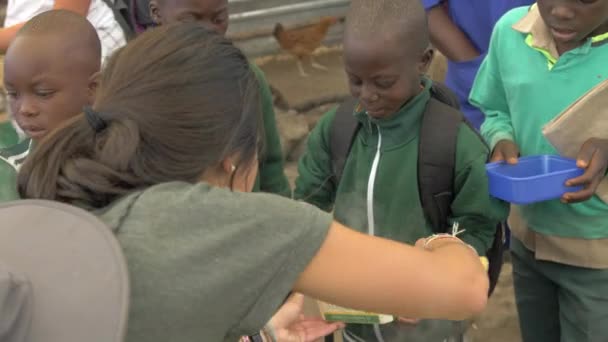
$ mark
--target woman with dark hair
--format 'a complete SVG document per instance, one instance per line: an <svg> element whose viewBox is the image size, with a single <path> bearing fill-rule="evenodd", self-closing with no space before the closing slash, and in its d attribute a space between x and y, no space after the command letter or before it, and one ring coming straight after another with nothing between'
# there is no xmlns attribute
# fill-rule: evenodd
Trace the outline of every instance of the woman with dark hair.
<svg viewBox="0 0 608 342"><path fill-rule="evenodd" d="M127 341L235 341L262 328L292 290L339 305L408 317L462 319L482 311L487 300L488 280L476 254L458 238L445 236L422 240L414 247L358 233L332 220L331 216L311 206L268 194L250 193L256 178L261 137L259 101L256 80L244 55L227 40L195 23L162 26L143 34L111 58L103 75L94 106L68 121L60 128L47 136L30 155L19 175L19 191L23 198L56 200L91 210L115 231L126 256L131 279L131 303Z"/></svg>

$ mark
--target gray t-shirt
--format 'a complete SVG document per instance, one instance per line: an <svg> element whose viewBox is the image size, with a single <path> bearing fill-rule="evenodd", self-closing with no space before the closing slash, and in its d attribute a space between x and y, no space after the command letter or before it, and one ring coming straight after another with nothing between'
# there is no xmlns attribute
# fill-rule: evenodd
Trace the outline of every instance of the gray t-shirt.
<svg viewBox="0 0 608 342"><path fill-rule="evenodd" d="M126 256L131 279L131 304L127 342L157 342L235 341L242 335L255 333L270 319L289 293L296 279L317 252L325 238L331 223L331 216L309 205L288 200L275 195L232 192L202 184L195 185L175 182L158 185L139 193L131 194L98 213L101 219L115 230Z"/></svg>

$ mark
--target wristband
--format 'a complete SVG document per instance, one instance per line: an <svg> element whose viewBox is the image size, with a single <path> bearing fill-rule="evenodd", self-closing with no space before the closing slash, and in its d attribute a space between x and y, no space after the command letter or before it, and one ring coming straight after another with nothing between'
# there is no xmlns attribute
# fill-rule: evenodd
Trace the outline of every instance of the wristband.
<svg viewBox="0 0 608 342"><path fill-rule="evenodd" d="M430 244L434 241L444 239L449 239L455 242L457 242L464 243L459 239L450 234L434 234L426 239L423 246L426 249L430 250Z"/></svg>
<svg viewBox="0 0 608 342"><path fill-rule="evenodd" d="M431 250L430 245L430 243L437 240L446 239L450 239L454 241L462 244L471 249L476 255L478 254L476 250L470 245L464 242L460 239L451 234L447 234L443 233L445 234L435 234L425 240L423 247L424 248L428 250Z"/></svg>

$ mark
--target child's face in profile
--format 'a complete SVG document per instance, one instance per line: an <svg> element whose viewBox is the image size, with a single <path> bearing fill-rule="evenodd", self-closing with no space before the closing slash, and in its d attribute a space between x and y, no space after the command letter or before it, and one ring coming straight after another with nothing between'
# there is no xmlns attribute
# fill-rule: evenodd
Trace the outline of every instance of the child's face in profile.
<svg viewBox="0 0 608 342"><path fill-rule="evenodd" d="M19 126L25 134L35 140L39 140L56 128L63 122L81 112L83 107L93 102L91 77L94 75L86 74L69 56L70 52L60 48L60 43L51 37L45 37L23 36L16 39L11 45L5 57L5 63L4 82L10 111Z"/></svg>
<svg viewBox="0 0 608 342"><path fill-rule="evenodd" d="M175 22L194 21L200 22L224 36L228 28L228 4L227 0L150 0L150 7L151 15L157 24L167 24Z"/></svg>
<svg viewBox="0 0 608 342"><path fill-rule="evenodd" d="M599 35L608 31L608 0L580 0L574 1L552 0L537 0L539 11L543 20L550 29L552 35L557 44L560 53L568 51L577 47L586 39L591 36Z"/></svg>
<svg viewBox="0 0 608 342"><path fill-rule="evenodd" d="M360 101L360 103L370 116L377 118L385 118L395 113L408 101L421 92L421 77L430 60L428 53L415 57L415 53L408 51L404 44L380 39L361 39L357 37L351 39L346 36L344 46L344 61L351 94Z"/></svg>

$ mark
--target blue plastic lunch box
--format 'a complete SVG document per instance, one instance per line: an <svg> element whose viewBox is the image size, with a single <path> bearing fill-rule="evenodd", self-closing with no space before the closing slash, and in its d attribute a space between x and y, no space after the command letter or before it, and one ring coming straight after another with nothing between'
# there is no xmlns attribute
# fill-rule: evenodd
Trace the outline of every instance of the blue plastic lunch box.
<svg viewBox="0 0 608 342"><path fill-rule="evenodd" d="M514 204L524 205L561 198L564 193L580 191L583 187L566 187L565 182L570 179L575 178L583 174L584 170L577 167L575 160L551 155L521 157L518 164L510 165L504 162L491 163L486 166L489 182L489 191L492 196Z"/></svg>

